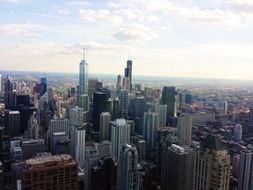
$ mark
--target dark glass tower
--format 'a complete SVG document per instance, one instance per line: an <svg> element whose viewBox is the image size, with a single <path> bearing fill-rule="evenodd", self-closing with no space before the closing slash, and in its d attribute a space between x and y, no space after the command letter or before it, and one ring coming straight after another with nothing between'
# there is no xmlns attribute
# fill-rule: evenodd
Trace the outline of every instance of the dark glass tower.
<svg viewBox="0 0 253 190"><path fill-rule="evenodd" d="M100 119L99 121L100 115L102 112L106 112L107 104L107 95L105 93L101 92L94 92L93 97L93 122L94 130L97 132L99 132L99 125Z"/></svg>
<svg viewBox="0 0 253 190"><path fill-rule="evenodd" d="M47 79L45 77L41 77L40 82L40 96L44 95L47 90Z"/></svg>
<svg viewBox="0 0 253 190"><path fill-rule="evenodd" d="M10 78L9 74L5 80L4 86L5 98L5 108L9 108L7 107L12 106L15 104L14 93L13 94L14 87L11 77Z"/></svg>
<svg viewBox="0 0 253 190"><path fill-rule="evenodd" d="M124 72L126 78L127 76L130 80L130 91L132 88L132 61L131 60L127 60L127 67L125 69L125 74Z"/></svg>
<svg viewBox="0 0 253 190"><path fill-rule="evenodd" d="M174 87L164 87L162 93L162 104L168 105L167 106L167 118L170 117L175 117L176 115L176 88Z"/></svg>

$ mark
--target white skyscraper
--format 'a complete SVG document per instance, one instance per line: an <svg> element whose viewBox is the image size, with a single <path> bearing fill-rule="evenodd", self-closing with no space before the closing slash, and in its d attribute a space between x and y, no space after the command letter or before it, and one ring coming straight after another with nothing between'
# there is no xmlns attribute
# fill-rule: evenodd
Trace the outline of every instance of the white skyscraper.
<svg viewBox="0 0 253 190"><path fill-rule="evenodd" d="M242 129L242 125L238 124L236 124L234 130L234 138L237 142L238 141L242 140L242 133L243 133Z"/></svg>
<svg viewBox="0 0 253 190"><path fill-rule="evenodd" d="M138 154L137 150L135 146L130 144L122 144L120 149L120 153L118 165L118 188L116 189L123 190L139 190L139 178L137 170L138 158Z"/></svg>
<svg viewBox="0 0 253 190"><path fill-rule="evenodd" d="M100 115L100 141L107 140L109 140L110 134L110 128L111 114L108 112L102 112Z"/></svg>
<svg viewBox="0 0 253 190"><path fill-rule="evenodd" d="M246 150L242 152L241 153L240 157L239 172L238 189L239 190L252 190L253 184L253 150Z"/></svg>
<svg viewBox="0 0 253 190"><path fill-rule="evenodd" d="M85 167L84 166L85 154L85 131L84 129L80 129L76 128L75 131L75 159L81 168Z"/></svg>
<svg viewBox="0 0 253 190"><path fill-rule="evenodd" d="M111 121L110 123L111 129L111 133L112 151L112 155L117 157L118 159L121 144L130 143L131 131L131 125L127 123L125 119L116 119L115 121Z"/></svg>
<svg viewBox="0 0 253 190"><path fill-rule="evenodd" d="M184 114L186 115L182 115L177 118L177 135L179 140L179 144L182 145L186 145L190 146L192 142L191 137L192 139L192 119L190 115L188 114Z"/></svg>
<svg viewBox="0 0 253 190"><path fill-rule="evenodd" d="M75 125L82 125L83 123L83 109L76 106L72 108L69 111L69 122L70 126Z"/></svg>
<svg viewBox="0 0 253 190"><path fill-rule="evenodd" d="M39 126L37 120L35 116L36 116L36 112L35 112L30 116L30 120L28 122L28 130L29 138L35 139L39 139Z"/></svg>

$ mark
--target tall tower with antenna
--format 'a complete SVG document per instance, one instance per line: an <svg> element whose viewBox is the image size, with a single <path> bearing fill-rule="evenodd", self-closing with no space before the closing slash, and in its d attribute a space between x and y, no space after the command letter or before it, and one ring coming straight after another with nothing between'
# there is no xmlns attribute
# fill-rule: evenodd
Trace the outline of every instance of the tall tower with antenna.
<svg viewBox="0 0 253 190"><path fill-rule="evenodd" d="M87 100L84 100L87 95L88 98L88 63L86 61L85 53L85 49L83 49L83 58L80 63L79 66L79 86L77 94L77 105L85 110L88 105L85 104L88 104Z"/></svg>

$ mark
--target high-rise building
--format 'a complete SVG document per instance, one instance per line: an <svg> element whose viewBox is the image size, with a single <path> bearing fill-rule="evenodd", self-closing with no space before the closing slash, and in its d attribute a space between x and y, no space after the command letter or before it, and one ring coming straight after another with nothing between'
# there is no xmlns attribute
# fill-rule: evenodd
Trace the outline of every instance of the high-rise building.
<svg viewBox="0 0 253 190"><path fill-rule="evenodd" d="M5 80L4 85L4 90L5 104L5 108L8 108L10 106L14 106L15 104L14 88L13 82L11 77L8 75Z"/></svg>
<svg viewBox="0 0 253 190"><path fill-rule="evenodd" d="M120 90L122 86L122 76L120 75L117 76L117 81L116 86L117 90Z"/></svg>
<svg viewBox="0 0 253 190"><path fill-rule="evenodd" d="M162 104L168 105L167 106L167 117L175 117L176 115L176 88L174 87L164 87L162 93Z"/></svg>
<svg viewBox="0 0 253 190"><path fill-rule="evenodd" d="M123 79L122 86L123 88L129 91L130 91L130 85L131 87L130 78L128 77L124 77Z"/></svg>
<svg viewBox="0 0 253 190"><path fill-rule="evenodd" d="M177 135L179 140L179 144L182 145L186 145L190 146L192 141L192 120L190 115L188 114L182 114L184 115L180 115L177 119Z"/></svg>
<svg viewBox="0 0 253 190"><path fill-rule="evenodd" d="M36 112L34 112L31 116L29 121L28 122L28 134L29 138L34 139L38 139L39 137L39 127L36 117Z"/></svg>
<svg viewBox="0 0 253 190"><path fill-rule="evenodd" d="M92 169L91 177L92 189L95 190L116 190L117 180L117 165L113 158L109 156L105 156L98 161L97 165L95 165Z"/></svg>
<svg viewBox="0 0 253 190"><path fill-rule="evenodd" d="M239 190L252 190L253 184L253 150L245 150L240 153L239 171L238 189Z"/></svg>
<svg viewBox="0 0 253 190"><path fill-rule="evenodd" d="M138 154L137 150L135 146L130 144L122 144L120 150L118 166L118 186L117 188L121 190L139 190L139 176L137 170L138 158Z"/></svg>
<svg viewBox="0 0 253 190"><path fill-rule="evenodd" d="M125 72L124 75L125 73L124 77L126 78L129 78L130 88L130 92L132 89L132 61L131 60L127 60L127 67L125 68Z"/></svg>
<svg viewBox="0 0 253 190"><path fill-rule="evenodd" d="M70 126L77 125L78 125L82 126L83 124L83 109L76 106L72 108L69 111L69 124Z"/></svg>
<svg viewBox="0 0 253 190"><path fill-rule="evenodd" d="M0 74L0 93L4 92L3 91L3 82L4 84L3 79L3 75Z"/></svg>
<svg viewBox="0 0 253 190"><path fill-rule="evenodd" d="M36 140L32 139L30 140L26 140L22 141L22 145L21 146L23 155L23 159L26 160L31 158L35 156L39 153L41 153L45 152L45 144L43 139L38 139Z"/></svg>
<svg viewBox="0 0 253 190"><path fill-rule="evenodd" d="M131 132L131 128L130 124L127 123L125 119L116 119L115 121L111 121L110 124L111 129L111 133L112 151L112 155L116 157L118 159L120 148L121 144L130 143Z"/></svg>
<svg viewBox="0 0 253 190"><path fill-rule="evenodd" d="M242 125L238 124L236 124L234 128L234 138L237 142L238 141L242 140L242 136L243 132L242 129Z"/></svg>
<svg viewBox="0 0 253 190"><path fill-rule="evenodd" d="M119 91L119 99L120 113L120 117L123 118L127 119L128 117L128 90L124 89L123 89Z"/></svg>
<svg viewBox="0 0 253 190"><path fill-rule="evenodd" d="M55 155L60 154L70 154L70 141L67 133L65 132L56 132L55 134L54 132L50 139L51 140L50 145L50 152Z"/></svg>
<svg viewBox="0 0 253 190"><path fill-rule="evenodd" d="M147 147L146 150L148 154L148 155L156 148L157 144L157 137L156 139L157 134L157 130L159 123L158 118L158 114L154 112L145 112L144 115L143 130L143 134L142 132L144 139L145 137Z"/></svg>
<svg viewBox="0 0 253 190"><path fill-rule="evenodd" d="M146 145L147 143L144 138L144 137L140 135L135 135L137 136L132 136L131 142L136 146L138 152L138 156L139 160L146 160L146 149L147 145Z"/></svg>
<svg viewBox="0 0 253 190"><path fill-rule="evenodd" d="M195 183L195 190L207 190L211 189L220 190L229 190L230 174L230 156L227 149L221 141L219 137L220 136L210 135L200 143L200 148L198 148L196 152Z"/></svg>
<svg viewBox="0 0 253 190"><path fill-rule="evenodd" d="M165 150L162 162L162 176L161 174L162 182L162 190L192 190L194 186L194 150L191 148L187 146L180 146L173 144L172 145L168 147Z"/></svg>
<svg viewBox="0 0 253 190"><path fill-rule="evenodd" d="M70 147L75 148L74 155L74 157L80 167L82 168L84 167L85 151L85 130L83 129L75 128L75 134L74 139L70 139L75 142L71 144L74 145Z"/></svg>
<svg viewBox="0 0 253 190"><path fill-rule="evenodd" d="M105 93L97 91L98 92L94 92L93 97L93 126L95 131L98 132L99 132L99 128L100 128L99 126L100 122L99 117L100 119L100 115L102 112L106 112L107 102L107 98Z"/></svg>
<svg viewBox="0 0 253 190"><path fill-rule="evenodd" d="M43 96L47 91L47 78L43 77L41 77L40 80L40 96Z"/></svg>
<svg viewBox="0 0 253 190"><path fill-rule="evenodd" d="M79 87L77 91L77 104L80 108L84 108L88 107L88 100L87 102L88 97L88 64L85 59L85 54L83 51L83 61L82 59L79 65ZM87 95L87 96L83 96L83 95ZM84 111L88 111L86 110L84 109Z"/></svg>
<svg viewBox="0 0 253 190"><path fill-rule="evenodd" d="M102 112L100 115L100 130L99 128L100 134L100 141L106 140L110 140L110 128L111 114L108 112Z"/></svg>
<svg viewBox="0 0 253 190"><path fill-rule="evenodd" d="M41 190L44 189L56 189L73 190L77 190L78 175L78 170L77 165L70 155L62 154L64 155L58 155L54 156L48 155L44 155L26 160L24 169L22 171L22 189L26 190L31 189Z"/></svg>
<svg viewBox="0 0 253 190"><path fill-rule="evenodd" d="M251 106L250 109L250 116L249 120L252 125L253 123L253 106Z"/></svg>
<svg viewBox="0 0 253 190"><path fill-rule="evenodd" d="M5 126L4 130L6 135L9 135L9 137L13 137L21 135L20 134L20 113L19 111L15 111L5 110Z"/></svg>

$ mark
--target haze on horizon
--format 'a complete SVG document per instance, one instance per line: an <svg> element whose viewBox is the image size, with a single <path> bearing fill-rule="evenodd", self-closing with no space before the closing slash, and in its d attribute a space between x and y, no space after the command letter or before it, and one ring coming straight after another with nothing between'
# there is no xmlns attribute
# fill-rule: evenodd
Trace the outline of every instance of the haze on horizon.
<svg viewBox="0 0 253 190"><path fill-rule="evenodd" d="M253 79L253 58L252 54L253 46L253 1L249 0L167 0L115 0L107 1L97 0L89 1L67 0L46 1L40 0L0 0L0 70L21 70L67 72L77 72L79 63L82 58L82 48L85 47L87 51L87 61L89 65L89 73L121 74L129 54L132 59L134 75L154 76L220 78L239 79Z"/></svg>

